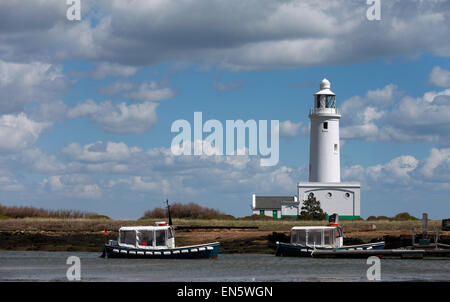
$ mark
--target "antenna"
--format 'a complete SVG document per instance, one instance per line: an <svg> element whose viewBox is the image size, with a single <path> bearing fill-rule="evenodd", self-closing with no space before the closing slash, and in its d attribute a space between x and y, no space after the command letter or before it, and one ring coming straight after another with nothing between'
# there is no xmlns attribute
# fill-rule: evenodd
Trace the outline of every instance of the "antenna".
<svg viewBox="0 0 450 302"><path fill-rule="evenodd" d="M168 221L169 226L172 226L172 219L171 217L170 206L167 198L166 201L167 206L168 212L169 223Z"/></svg>

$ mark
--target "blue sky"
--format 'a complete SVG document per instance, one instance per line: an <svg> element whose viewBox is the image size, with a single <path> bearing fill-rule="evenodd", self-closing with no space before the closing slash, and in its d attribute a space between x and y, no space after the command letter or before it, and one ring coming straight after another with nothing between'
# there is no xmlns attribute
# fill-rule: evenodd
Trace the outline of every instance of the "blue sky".
<svg viewBox="0 0 450 302"><path fill-rule="evenodd" d="M365 1L232 1L82 1L82 21L69 21L65 18L67 6L60 0L14 1L0 3L0 134L0 203L8 205L29 205L48 208L70 208L94 211L116 218L139 218L146 209L163 205L164 198L183 203L194 202L238 216L250 215L251 194L278 195L296 194L296 181L306 181L309 155L308 113L321 80L327 76L337 97L337 106L343 110L341 121L341 177L347 181L360 181L362 185L361 212L363 217L408 212L417 216L424 212L437 219L449 212L450 172L450 31L450 1L382 1L381 21L367 21ZM211 157L199 156L175 156L169 151L174 134L170 132L171 123L178 119L192 121L195 111L202 111L205 120L280 120L280 163L273 167L260 167L258 156Z"/></svg>

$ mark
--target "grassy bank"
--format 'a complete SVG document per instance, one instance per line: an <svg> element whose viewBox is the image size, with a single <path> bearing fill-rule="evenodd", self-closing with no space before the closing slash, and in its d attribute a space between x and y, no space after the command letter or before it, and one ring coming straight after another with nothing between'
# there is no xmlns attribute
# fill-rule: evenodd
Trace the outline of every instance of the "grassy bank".
<svg viewBox="0 0 450 302"><path fill-rule="evenodd" d="M122 226L154 225L155 221L161 221L165 219L118 220L106 219L72 219L50 218L24 218L20 219L0 219L0 231L56 231L75 232L73 231L94 232L102 231L106 228L109 230L117 230ZM326 225L327 221L278 220L227 220L205 219L173 219L173 224L182 226L191 225L220 226L256 226L263 231L288 231L294 226L305 226ZM355 221L341 221L345 231L356 231L360 229L364 226L375 224L378 231L406 231L410 232L413 227L420 228L422 224L420 220L402 221L392 221L388 220L368 221L357 220ZM437 220L431 220L427 223L430 229L441 226L441 221Z"/></svg>
<svg viewBox="0 0 450 302"><path fill-rule="evenodd" d="M160 221L165 219L124 220L96 219L25 218L21 219L0 219L0 249L7 250L36 250L59 251L99 251L102 243L109 239L116 239L118 229L122 226L153 225L155 221ZM325 221L254 220L186 219L173 219L174 225L185 226L191 225L214 226L257 226L258 230L221 230L217 229L203 230L180 230L176 232L176 243L178 246L217 241L221 242L220 253L273 253L276 241L289 241L288 232L293 226L326 225ZM396 247L401 244L410 242L412 228L416 227L419 231L421 227L421 221L397 221L379 220L377 221L342 221L346 244L385 240L390 240L391 246ZM430 230L441 225L441 221L429 221ZM376 224L376 231L363 231L364 227L372 224ZM108 229L108 236L103 235L104 229ZM445 232L443 236L450 236L450 232Z"/></svg>

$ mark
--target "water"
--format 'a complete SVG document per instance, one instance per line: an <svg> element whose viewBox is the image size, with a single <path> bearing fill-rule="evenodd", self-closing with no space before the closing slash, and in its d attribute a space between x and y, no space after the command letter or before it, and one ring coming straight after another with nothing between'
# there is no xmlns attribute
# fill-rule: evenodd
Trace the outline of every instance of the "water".
<svg viewBox="0 0 450 302"><path fill-rule="evenodd" d="M369 266L364 259L325 259L276 257L272 255L233 255L221 254L218 259L204 260L163 260L131 259L103 259L98 257L101 253L73 252L34 252L0 251L0 281L67 281L66 272L69 267L66 263L68 256L78 256L81 261L81 281L88 281L367 281L366 273ZM449 281L450 260L415 260L381 259L381 281Z"/></svg>

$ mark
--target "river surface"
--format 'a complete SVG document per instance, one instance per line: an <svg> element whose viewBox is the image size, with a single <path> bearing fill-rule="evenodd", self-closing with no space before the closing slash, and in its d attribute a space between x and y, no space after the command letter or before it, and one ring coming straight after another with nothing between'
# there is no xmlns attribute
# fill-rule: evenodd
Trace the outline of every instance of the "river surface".
<svg viewBox="0 0 450 302"><path fill-rule="evenodd" d="M71 265L66 264L68 256L78 256L81 264L80 269L81 281L234 281L367 281L367 269L373 265L366 263L365 259L325 259L276 257L272 255L221 254L217 259L200 260L112 259L99 258L100 253L76 252L41 252L19 251L0 251L0 281L67 281L66 272ZM382 259L380 267L381 281L449 281L450 265L450 260L416 260Z"/></svg>

